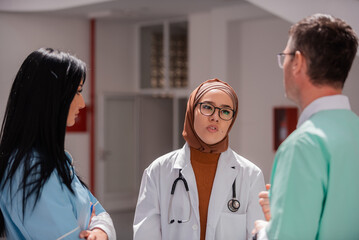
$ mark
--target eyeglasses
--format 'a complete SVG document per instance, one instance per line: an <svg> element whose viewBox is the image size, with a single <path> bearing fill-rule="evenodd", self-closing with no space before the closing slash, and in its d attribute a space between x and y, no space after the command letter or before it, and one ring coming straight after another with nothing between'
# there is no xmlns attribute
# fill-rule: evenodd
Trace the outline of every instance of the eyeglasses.
<svg viewBox="0 0 359 240"><path fill-rule="evenodd" d="M278 53L277 56L278 60L278 64L281 69L283 69L284 59L285 61L285 56L288 55L294 56L296 54L294 53Z"/></svg>
<svg viewBox="0 0 359 240"><path fill-rule="evenodd" d="M216 107L209 103L203 102L202 103L198 103L200 106L200 111L202 115L208 116L212 116L217 108L219 111L218 110L219 117L223 120L228 121L232 119L234 115L235 111L232 109L227 107L223 108Z"/></svg>

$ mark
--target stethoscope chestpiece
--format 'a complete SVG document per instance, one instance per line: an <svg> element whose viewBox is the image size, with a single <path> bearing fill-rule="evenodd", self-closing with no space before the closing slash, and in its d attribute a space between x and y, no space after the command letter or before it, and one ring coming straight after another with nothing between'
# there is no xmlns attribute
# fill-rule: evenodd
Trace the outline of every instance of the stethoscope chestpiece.
<svg viewBox="0 0 359 240"><path fill-rule="evenodd" d="M230 199L228 202L228 209L232 212L237 212L240 207L240 202L236 199L232 198L234 199Z"/></svg>

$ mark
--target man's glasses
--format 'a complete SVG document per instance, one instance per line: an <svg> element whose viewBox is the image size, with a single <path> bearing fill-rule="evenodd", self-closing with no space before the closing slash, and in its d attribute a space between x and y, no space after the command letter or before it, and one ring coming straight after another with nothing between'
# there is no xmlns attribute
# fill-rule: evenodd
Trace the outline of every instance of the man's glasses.
<svg viewBox="0 0 359 240"><path fill-rule="evenodd" d="M278 64L281 69L283 69L284 62L286 54L287 55L295 56L294 55L296 54L294 53L278 53L277 56L278 60Z"/></svg>
<svg viewBox="0 0 359 240"><path fill-rule="evenodd" d="M234 115L235 111L232 109L227 107L223 108L216 107L209 103L203 102L202 103L198 103L200 106L200 111L202 115L208 116L212 116L217 108L219 111L218 110L219 117L223 120L228 121L232 119Z"/></svg>

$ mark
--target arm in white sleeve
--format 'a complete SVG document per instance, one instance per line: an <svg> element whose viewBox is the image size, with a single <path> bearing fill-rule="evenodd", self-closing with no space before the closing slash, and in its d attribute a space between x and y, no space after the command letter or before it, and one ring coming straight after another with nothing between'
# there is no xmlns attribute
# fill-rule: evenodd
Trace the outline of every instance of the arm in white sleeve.
<svg viewBox="0 0 359 240"><path fill-rule="evenodd" d="M103 212L99 214L93 217L92 216L91 222L89 226L89 229L92 230L95 228L99 228L103 230L107 234L108 238L108 240L116 240L116 234L112 219L111 219L110 215L106 212Z"/></svg>
<svg viewBox="0 0 359 240"><path fill-rule="evenodd" d="M134 240L142 240L153 239L160 240L162 239L161 228L160 211L160 207L157 189L154 179L150 177L151 170L146 169L143 175L137 204L135 214L133 227L134 233Z"/></svg>
<svg viewBox="0 0 359 240"><path fill-rule="evenodd" d="M116 232L114 227L113 222L110 216L105 210L99 202L92 194L90 191L88 191L91 201L94 204L96 216L92 217L91 220L90 224L88 229L92 230L95 228L99 228L103 230L107 235L108 236L108 240L116 240Z"/></svg>

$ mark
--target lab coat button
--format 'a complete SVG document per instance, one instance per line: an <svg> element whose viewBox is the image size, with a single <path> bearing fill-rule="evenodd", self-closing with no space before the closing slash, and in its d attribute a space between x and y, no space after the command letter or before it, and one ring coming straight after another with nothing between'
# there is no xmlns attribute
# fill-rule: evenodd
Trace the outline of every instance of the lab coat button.
<svg viewBox="0 0 359 240"><path fill-rule="evenodd" d="M192 228L194 231L198 229L198 226L197 225L193 225Z"/></svg>

